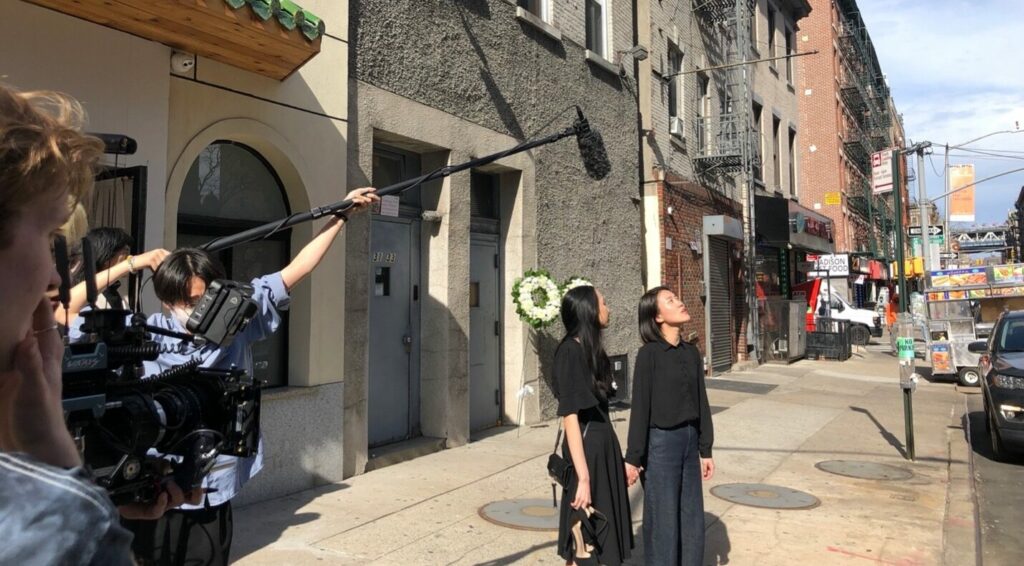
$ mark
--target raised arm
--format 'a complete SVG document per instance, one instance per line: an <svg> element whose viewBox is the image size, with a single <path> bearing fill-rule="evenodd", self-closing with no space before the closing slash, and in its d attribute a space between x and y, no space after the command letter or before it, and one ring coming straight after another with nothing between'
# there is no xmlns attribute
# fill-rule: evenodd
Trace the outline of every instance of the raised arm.
<svg viewBox="0 0 1024 566"><path fill-rule="evenodd" d="M98 293L102 292L112 283L131 273L135 273L145 268L154 271L170 253L164 249L155 249L136 256L131 256L109 268L96 274L95 280ZM73 321L86 304L87 287L86 282L84 281L71 288L69 308L65 311L62 305L58 306L54 313L56 320L61 323Z"/></svg>
<svg viewBox="0 0 1024 566"><path fill-rule="evenodd" d="M296 256L281 272L282 278L287 289L291 291L295 285L310 274L319 264L337 237L346 221L343 216L337 216L330 219L320 231ZM374 202L379 200L374 188L361 188L352 191L346 196L346 200L351 199L354 203L354 207L347 212L353 214L366 209Z"/></svg>

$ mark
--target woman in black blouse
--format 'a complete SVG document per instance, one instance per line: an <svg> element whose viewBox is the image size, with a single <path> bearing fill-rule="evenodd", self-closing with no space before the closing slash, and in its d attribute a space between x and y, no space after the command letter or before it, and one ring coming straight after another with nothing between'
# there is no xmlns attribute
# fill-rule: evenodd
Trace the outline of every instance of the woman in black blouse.
<svg viewBox="0 0 1024 566"><path fill-rule="evenodd" d="M567 334L556 351L553 369L553 389L558 401L558 415L563 418L565 437L561 453L574 465L576 480L565 487L561 504L558 546L559 555L570 563L618 565L628 558L633 545L630 509L621 449L608 415L608 398L614 394L611 366L602 344L602 328L607 327L609 318L603 296L592 286L582 286L570 290L562 300L561 315ZM587 561L587 549L578 549L579 523L588 507L592 507L607 518L607 527L599 537L597 547Z"/></svg>
<svg viewBox="0 0 1024 566"><path fill-rule="evenodd" d="M685 304L667 287L657 287L644 294L639 302L638 313L641 337L645 343L638 353L634 375L632 403L625 467L629 486L636 482L641 470L645 470L643 535L647 566L701 565L704 553L703 481L710 480L714 472L712 454L713 428L704 380L701 354L697 348L681 339L682 325L691 319Z"/></svg>

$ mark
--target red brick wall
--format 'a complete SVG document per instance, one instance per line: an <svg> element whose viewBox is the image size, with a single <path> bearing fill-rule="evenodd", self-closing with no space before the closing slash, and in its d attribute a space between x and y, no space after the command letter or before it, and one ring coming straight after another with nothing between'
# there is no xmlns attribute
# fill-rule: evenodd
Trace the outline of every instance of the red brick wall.
<svg viewBox="0 0 1024 566"><path fill-rule="evenodd" d="M837 40L833 26L838 23L835 8L831 2L814 2L814 8L808 17L800 21L800 28L797 34L798 52L808 52L818 50L818 54L797 58L798 68L799 130L796 138L799 149L799 203L814 210L817 203L822 207L816 210L832 219L835 224L835 249L844 252L849 247L848 227L843 209L846 203L845 198L842 205L825 205L825 192L841 192L845 186L846 166L840 137L842 113L838 95L840 62L836 47Z"/></svg>
<svg viewBox="0 0 1024 566"><path fill-rule="evenodd" d="M702 352L706 352L705 319L705 308L701 296L704 281L703 257L690 247L691 240L703 246L703 216L708 215L727 215L738 219L742 217L740 205L716 191L668 174L665 181L658 183L658 187L662 232L662 283L674 291L685 302L692 318L684 330L684 336L692 331L697 332ZM741 276L743 260L733 257L734 313L732 340L735 352L746 354L745 330L746 310ZM667 237L672 239L672 249L667 249ZM671 215L666 212L671 205L673 211Z"/></svg>

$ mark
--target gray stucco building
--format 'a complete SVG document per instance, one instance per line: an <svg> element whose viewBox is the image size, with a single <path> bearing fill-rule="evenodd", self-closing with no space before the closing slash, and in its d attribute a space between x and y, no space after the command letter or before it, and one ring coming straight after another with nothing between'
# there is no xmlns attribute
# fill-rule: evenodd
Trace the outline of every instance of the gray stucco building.
<svg viewBox="0 0 1024 566"><path fill-rule="evenodd" d="M344 431L345 475L361 473L378 446L421 436L451 447L467 442L472 432L498 424L529 423L554 414L554 401L542 377L563 330L559 322L537 336L517 318L511 298L512 283L528 268L546 268L558 282L577 275L590 279L604 293L613 317L605 338L608 353L629 361L638 346L634 306L643 290L636 83L632 58L618 54L634 46L634 16L630 2L539 0L364 0L351 2L348 184L381 186L511 147L523 140L558 131L572 124L577 104L604 137L613 171L604 181L594 181L586 175L575 142L570 139L507 158L476 171L460 173L407 192L371 217L354 219L346 244ZM533 393L521 395L525 385L533 385Z"/></svg>

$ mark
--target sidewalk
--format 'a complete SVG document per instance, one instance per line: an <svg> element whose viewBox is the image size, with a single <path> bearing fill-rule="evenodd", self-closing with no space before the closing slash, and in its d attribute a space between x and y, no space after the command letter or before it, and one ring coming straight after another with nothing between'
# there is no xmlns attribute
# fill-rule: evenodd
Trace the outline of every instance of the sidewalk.
<svg viewBox="0 0 1024 566"><path fill-rule="evenodd" d="M973 563L974 524L961 419L964 403L954 384L921 382L914 396L916 463L903 459L904 421L895 358L875 347L844 363L802 361L790 366L763 366L709 381L709 398L715 414L717 474L705 489L707 564L875 564L913 565ZM552 498L544 467L556 432L551 422L540 426L499 430L464 447L443 451L355 477L340 483L235 510L234 556L238 564L563 564L554 551L556 533L519 530L499 526L480 518L479 509L490 502L514 498ZM820 500L820 505L806 510L771 510L730 503L709 493L712 487L738 482L770 484L806 492ZM891 464L914 472L907 480L863 480L817 470L814 464L828 460L852 460ZM631 489L638 547L642 491ZM625 441L627 410L612 414L621 438ZM642 549L637 548L632 563L643 564Z"/></svg>

